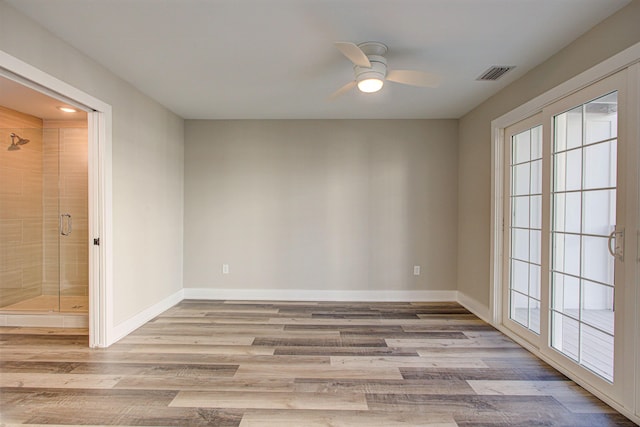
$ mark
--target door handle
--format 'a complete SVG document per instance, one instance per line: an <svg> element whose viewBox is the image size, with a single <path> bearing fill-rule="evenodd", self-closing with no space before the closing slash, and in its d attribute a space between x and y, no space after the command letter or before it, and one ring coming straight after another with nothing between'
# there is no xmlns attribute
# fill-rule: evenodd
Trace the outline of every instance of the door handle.
<svg viewBox="0 0 640 427"><path fill-rule="evenodd" d="M70 235L72 232L72 218L70 214L66 213L60 215L59 222L60 235L66 236Z"/></svg>
<svg viewBox="0 0 640 427"><path fill-rule="evenodd" d="M625 237L624 229L618 231L614 229L611 233L608 238L608 249L611 255L615 258L620 261L624 261L624 235ZM612 247L612 243L615 242L615 246Z"/></svg>

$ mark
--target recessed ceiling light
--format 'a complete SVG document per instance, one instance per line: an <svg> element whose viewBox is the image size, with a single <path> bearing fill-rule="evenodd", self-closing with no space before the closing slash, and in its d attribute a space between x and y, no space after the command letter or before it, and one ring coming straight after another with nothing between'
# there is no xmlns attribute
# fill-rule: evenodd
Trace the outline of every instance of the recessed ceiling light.
<svg viewBox="0 0 640 427"><path fill-rule="evenodd" d="M64 112L69 113L73 113L77 112L77 110L69 107L58 107L58 109Z"/></svg>

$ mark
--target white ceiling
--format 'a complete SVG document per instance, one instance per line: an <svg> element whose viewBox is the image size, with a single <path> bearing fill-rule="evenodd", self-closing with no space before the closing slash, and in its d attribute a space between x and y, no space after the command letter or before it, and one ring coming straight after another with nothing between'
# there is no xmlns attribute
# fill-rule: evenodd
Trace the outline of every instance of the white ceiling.
<svg viewBox="0 0 640 427"><path fill-rule="evenodd" d="M10 4L185 119L353 118L458 118L565 46L597 23L627 4L629 0L191 0L7 0ZM417 69L440 74L444 82L436 89L417 88L389 83L378 94L362 94L355 90L332 102L326 97L353 78L351 65L333 46L334 41L381 41L389 46L388 62L390 68ZM516 69L497 82L482 82L474 80L491 65L517 65Z"/></svg>
<svg viewBox="0 0 640 427"><path fill-rule="evenodd" d="M42 119L49 120L86 120L88 114L84 111L78 110L74 113L63 112L58 108L63 107L67 107L76 108L64 102L27 87L14 81L0 76L0 105L4 107Z"/></svg>

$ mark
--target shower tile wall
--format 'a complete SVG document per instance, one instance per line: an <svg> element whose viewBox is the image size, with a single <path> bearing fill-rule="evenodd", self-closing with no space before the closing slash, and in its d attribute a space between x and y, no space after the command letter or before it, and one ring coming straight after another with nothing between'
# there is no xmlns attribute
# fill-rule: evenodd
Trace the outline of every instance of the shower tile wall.
<svg viewBox="0 0 640 427"><path fill-rule="evenodd" d="M42 120L4 107L0 108L0 306L9 305L22 300L40 295L42 291L43 259L43 183ZM21 150L13 151L6 150L11 143L11 132L30 140L28 144L21 146Z"/></svg>
<svg viewBox="0 0 640 427"><path fill-rule="evenodd" d="M62 121L44 120L44 173L43 177L44 193L44 221L45 225L44 242L44 262L43 295L57 295L59 290L61 296L88 296L88 190L87 169L88 165L87 140L87 121ZM59 213L71 213L73 223L73 231L70 236L62 237L58 247L58 227Z"/></svg>

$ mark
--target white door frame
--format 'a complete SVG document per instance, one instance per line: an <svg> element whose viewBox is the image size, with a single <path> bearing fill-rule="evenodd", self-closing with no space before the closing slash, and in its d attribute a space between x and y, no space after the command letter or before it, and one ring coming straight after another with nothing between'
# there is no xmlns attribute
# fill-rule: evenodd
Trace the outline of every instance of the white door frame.
<svg viewBox="0 0 640 427"><path fill-rule="evenodd" d="M20 60L0 50L0 74L15 81L52 97L63 100L88 112L88 136L89 240L99 238L99 245L91 244L89 253L89 347L107 347L110 343L107 337L113 325L112 319L113 295L112 216L112 157L111 153L112 133L112 109L110 105Z"/></svg>
<svg viewBox="0 0 640 427"><path fill-rule="evenodd" d="M629 88L638 91L638 75L640 67L640 42L563 83L491 122L492 136L491 230L490 303L489 311L492 324L521 344L603 400L636 422L640 421L640 378L636 379L637 399L634 403L616 401L588 382L572 374L539 351L537 347L517 336L504 326L502 302L503 287L507 285L502 274L504 243L503 239L504 203L504 149L506 128L538 113L551 104L624 69L631 69L630 75L637 81ZM635 336L636 355L628 355L636 360L640 374L640 338ZM629 129L628 139L637 143L640 132L640 123L636 129ZM638 158L638 147L631 143L633 147L629 157L631 162ZM630 106L628 113L633 117L640 117L637 106ZM634 297L632 292L628 297L640 303L640 292L636 292ZM626 321L630 325L635 324L633 317L630 313ZM625 271L638 268L630 263L624 267ZM640 236L633 236L632 240L638 240L637 244L640 251ZM637 208L639 202L629 204ZM627 311L635 314L635 310ZM634 390L626 390L632 394Z"/></svg>
<svg viewBox="0 0 640 427"><path fill-rule="evenodd" d="M640 62L640 43L637 43L610 58L563 83L496 119L491 122L491 163L492 176L491 189L491 223L490 278L491 282L490 295L489 317L494 326L502 323L501 291L502 287L502 255L503 251L502 238L503 210L504 203L503 199L504 139L504 129L510 126L541 112L543 108L564 97L634 64Z"/></svg>

